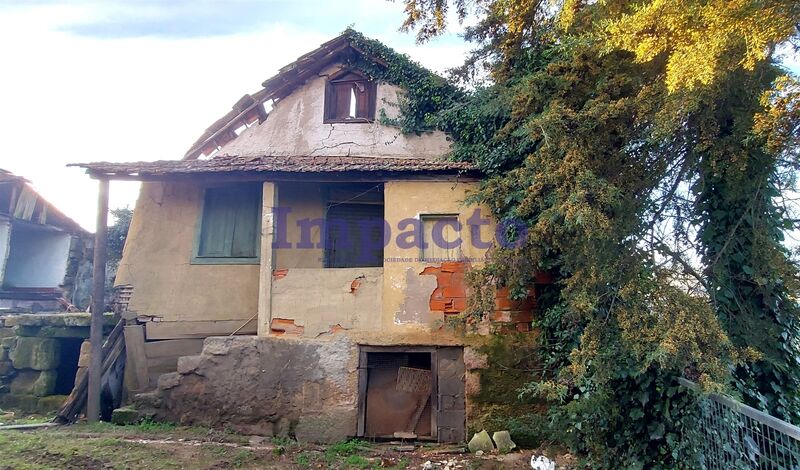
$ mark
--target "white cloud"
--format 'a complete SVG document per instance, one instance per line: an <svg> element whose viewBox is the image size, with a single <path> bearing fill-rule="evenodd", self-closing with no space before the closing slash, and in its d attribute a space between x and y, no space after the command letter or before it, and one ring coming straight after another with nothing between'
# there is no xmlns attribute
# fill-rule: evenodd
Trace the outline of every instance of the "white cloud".
<svg viewBox="0 0 800 470"><path fill-rule="evenodd" d="M85 38L60 31L63 25L89 21L109 13L98 5L90 3L73 6L54 5L4 9L0 19L0 63L4 64L0 80L0 134L4 140L0 166L29 179L41 194L89 230L94 228L97 186L81 169L64 167L71 162L179 159L209 124L228 111L237 98L260 89L260 83L295 58L331 38L330 34L309 30L290 24L273 23L254 33L183 39L151 37L112 39ZM416 59L440 71L460 63L467 46L433 44L422 48L402 48ZM138 184L111 182L111 207L134 206Z"/></svg>

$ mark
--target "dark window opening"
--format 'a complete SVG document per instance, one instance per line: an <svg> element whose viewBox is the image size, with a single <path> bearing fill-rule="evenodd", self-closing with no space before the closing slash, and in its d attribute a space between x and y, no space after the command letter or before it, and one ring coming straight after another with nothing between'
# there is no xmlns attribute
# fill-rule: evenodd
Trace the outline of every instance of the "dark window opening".
<svg viewBox="0 0 800 470"><path fill-rule="evenodd" d="M329 198L325 220L325 268L376 267L383 266L385 237L383 194L381 186L365 187L353 186L345 188L332 188L329 192Z"/></svg>
<svg viewBox="0 0 800 470"><path fill-rule="evenodd" d="M238 184L240 185L211 188L205 190L202 217L196 253L197 260L231 259L250 260L257 260L260 237L261 184Z"/></svg>
<svg viewBox="0 0 800 470"><path fill-rule="evenodd" d="M367 122L375 120L376 96L376 86L374 82L355 72L345 72L330 79L326 85L325 95L324 118L324 123L357 122Z"/></svg>

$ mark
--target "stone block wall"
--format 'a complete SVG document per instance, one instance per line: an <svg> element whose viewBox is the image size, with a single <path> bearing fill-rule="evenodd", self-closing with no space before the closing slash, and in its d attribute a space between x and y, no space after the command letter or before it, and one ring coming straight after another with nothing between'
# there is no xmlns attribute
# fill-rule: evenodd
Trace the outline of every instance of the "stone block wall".
<svg viewBox="0 0 800 470"><path fill-rule="evenodd" d="M293 436L302 441L332 443L354 435L357 431L358 377L358 348L346 335L337 335L329 339L321 340L242 336L206 338L201 356L180 357L177 372L161 375L156 392L136 396L136 405L141 408L151 407L150 413L160 419L187 424L231 428L244 434Z"/></svg>
<svg viewBox="0 0 800 470"><path fill-rule="evenodd" d="M64 387L70 388L78 369L79 355L77 349L89 334L90 316L86 313L62 313L60 314L25 314L0 317L0 408L13 408L28 412L46 413L54 411L63 400L63 396L43 399L58 394L66 394ZM105 326L108 331L113 325L115 319L111 316L107 316Z"/></svg>

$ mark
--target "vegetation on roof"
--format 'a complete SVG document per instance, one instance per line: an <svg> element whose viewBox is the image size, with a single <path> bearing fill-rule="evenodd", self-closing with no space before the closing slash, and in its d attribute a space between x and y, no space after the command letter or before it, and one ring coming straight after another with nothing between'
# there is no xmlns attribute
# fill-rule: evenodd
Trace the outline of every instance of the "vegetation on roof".
<svg viewBox="0 0 800 470"><path fill-rule="evenodd" d="M398 118L389 118L383 112L380 118L382 123L397 127L404 133L409 134L441 129L439 114L442 110L455 106L466 97L465 91L412 60L406 55L398 52L376 40L368 38L349 27L343 33L350 41L352 45L364 54L354 54L346 64L364 72L372 79L387 82L402 88L404 92L398 103L400 114Z"/></svg>

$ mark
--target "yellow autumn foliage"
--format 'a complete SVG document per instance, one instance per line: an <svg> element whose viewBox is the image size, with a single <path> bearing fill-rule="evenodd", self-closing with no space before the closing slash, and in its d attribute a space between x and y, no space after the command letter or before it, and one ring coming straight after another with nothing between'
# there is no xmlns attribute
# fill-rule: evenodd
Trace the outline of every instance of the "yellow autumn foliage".
<svg viewBox="0 0 800 470"><path fill-rule="evenodd" d="M752 71L757 62L766 59L776 45L787 40L797 33L796 25L800 23L800 2L793 0L655 0L636 2L606 0L601 2L612 11L623 11L618 16L601 21L602 33L610 49L622 49L633 53L638 62L646 62L663 55L667 57L666 84L671 93L681 88L692 89L699 85L710 85L716 78L741 67ZM580 0L567 0L562 10L561 24L566 27L570 24Z"/></svg>

